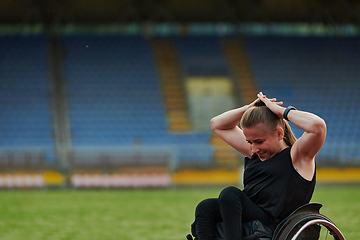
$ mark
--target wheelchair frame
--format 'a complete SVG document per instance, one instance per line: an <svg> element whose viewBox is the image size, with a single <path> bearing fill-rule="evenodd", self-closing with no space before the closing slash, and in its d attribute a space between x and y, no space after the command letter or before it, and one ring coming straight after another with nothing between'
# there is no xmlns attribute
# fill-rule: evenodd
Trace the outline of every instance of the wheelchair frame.
<svg viewBox="0 0 360 240"><path fill-rule="evenodd" d="M319 203L309 203L300 207L291 214L279 224L275 230L273 235L272 240L295 240L302 236L300 235L312 226L322 226L326 227L335 240L345 240L345 238L341 232L337 227L330 219L323 215L318 212L323 205Z"/></svg>
<svg viewBox="0 0 360 240"><path fill-rule="evenodd" d="M331 220L318 212L323 205L319 203L309 203L302 206L297 209L279 224L273 233L272 238L266 237L252 238L250 237L249 239L258 240L304 240L302 239L311 240L320 238L315 229L315 234L314 238L303 238L307 231L311 230L312 226L319 229L322 225L328 230L333 239L338 240L345 240L345 238L341 232ZM225 240L223 232L221 229L217 229L221 234L222 238L218 238L215 240ZM186 237L188 240L192 240L192 237L189 233ZM248 239L248 236L243 238ZM320 234L320 230L318 233Z"/></svg>

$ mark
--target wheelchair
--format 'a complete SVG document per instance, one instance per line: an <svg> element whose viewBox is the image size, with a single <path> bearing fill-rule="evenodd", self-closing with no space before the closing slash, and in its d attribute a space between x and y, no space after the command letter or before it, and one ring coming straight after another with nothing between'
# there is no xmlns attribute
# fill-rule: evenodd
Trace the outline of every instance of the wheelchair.
<svg viewBox="0 0 360 240"><path fill-rule="evenodd" d="M318 212L323 205L319 203L309 203L302 206L297 209L285 219L277 225L276 229L272 233L272 230L258 221L249 222L243 224L248 224L247 230L248 229L250 228L250 232L246 231L245 236L243 236L243 240L326 240L345 240L345 238L341 232L331 220ZM216 240L226 240L222 223L218 223L217 226ZM192 235L196 238L196 229L192 227L192 234L186 236L187 240L193 240Z"/></svg>

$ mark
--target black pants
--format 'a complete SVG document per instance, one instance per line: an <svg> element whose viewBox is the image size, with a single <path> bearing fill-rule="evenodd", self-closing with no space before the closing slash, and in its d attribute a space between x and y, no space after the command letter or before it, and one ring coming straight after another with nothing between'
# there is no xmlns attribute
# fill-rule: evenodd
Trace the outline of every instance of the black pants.
<svg viewBox="0 0 360 240"><path fill-rule="evenodd" d="M259 220L265 224L271 224L271 219L269 215L256 205L239 189L235 187L227 187L220 193L219 198L212 198L201 201L196 208L195 217L196 227L199 240L212 240L215 238L216 224L218 222L224 222L226 240L242 240L242 223L255 220Z"/></svg>

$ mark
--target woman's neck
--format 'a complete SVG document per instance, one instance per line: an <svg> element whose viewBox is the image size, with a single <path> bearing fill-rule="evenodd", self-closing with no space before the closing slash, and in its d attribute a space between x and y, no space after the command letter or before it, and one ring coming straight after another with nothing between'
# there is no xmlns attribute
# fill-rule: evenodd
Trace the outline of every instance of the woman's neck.
<svg viewBox="0 0 360 240"><path fill-rule="evenodd" d="M282 141L279 151L276 153L278 153L289 147L284 141Z"/></svg>

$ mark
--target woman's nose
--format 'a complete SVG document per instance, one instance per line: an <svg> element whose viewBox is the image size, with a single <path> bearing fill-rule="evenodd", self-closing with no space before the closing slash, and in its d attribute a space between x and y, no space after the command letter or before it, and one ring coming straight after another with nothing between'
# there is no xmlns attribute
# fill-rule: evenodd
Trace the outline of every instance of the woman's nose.
<svg viewBox="0 0 360 240"><path fill-rule="evenodd" d="M252 147L252 154L254 154L258 152L259 150L257 147L253 146Z"/></svg>

